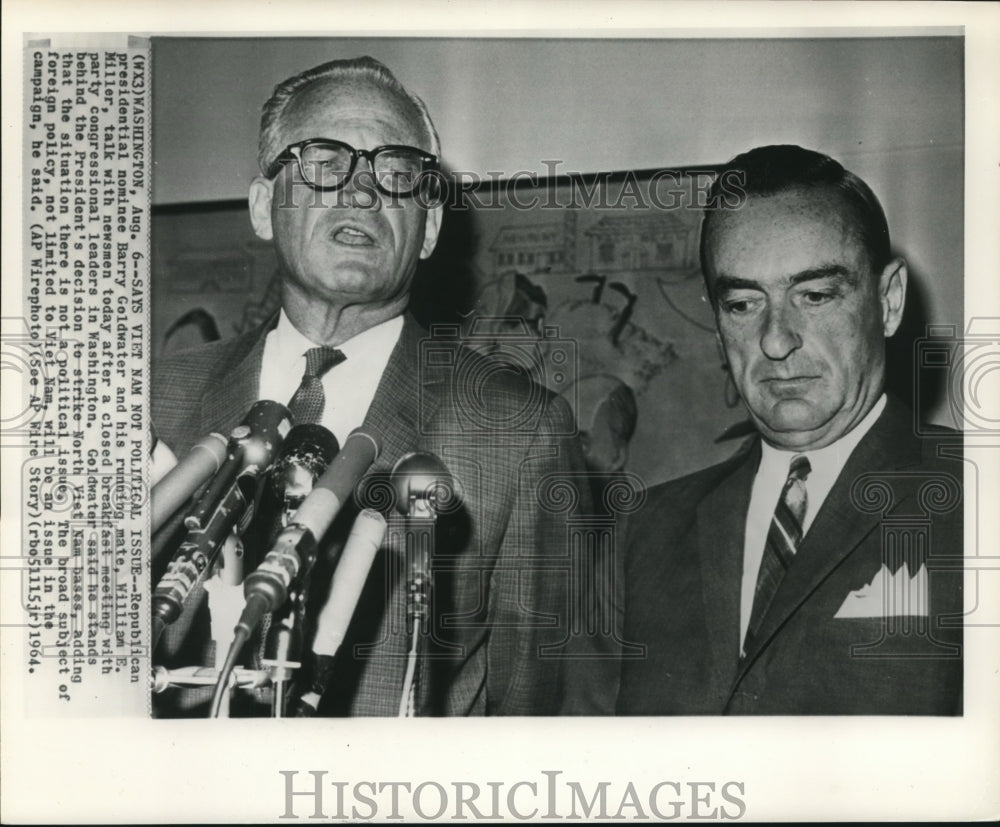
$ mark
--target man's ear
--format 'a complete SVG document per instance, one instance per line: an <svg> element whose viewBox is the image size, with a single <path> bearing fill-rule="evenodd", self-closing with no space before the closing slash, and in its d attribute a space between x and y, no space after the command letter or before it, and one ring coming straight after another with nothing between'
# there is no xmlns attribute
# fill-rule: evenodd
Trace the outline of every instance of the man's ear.
<svg viewBox="0 0 1000 827"><path fill-rule="evenodd" d="M615 452L615 456L612 462L610 470L616 473L623 471L628 460L629 450L628 441L622 440L616 445Z"/></svg>
<svg viewBox="0 0 1000 827"><path fill-rule="evenodd" d="M426 259L431 255L436 246L440 230L443 213L443 205L439 205L428 209L427 208L425 222L425 234L423 243L420 254L420 259Z"/></svg>
<svg viewBox="0 0 1000 827"><path fill-rule="evenodd" d="M879 279L879 299L882 311L883 328L885 337L891 337L897 330L902 320L905 304L908 275L906 263L902 258L894 258L883 270Z"/></svg>
<svg viewBox="0 0 1000 827"><path fill-rule="evenodd" d="M249 191L249 207L252 226L257 236L263 240L273 240L273 231L271 219L271 208L272 204L274 180L265 178L261 176L257 176L251 181Z"/></svg>

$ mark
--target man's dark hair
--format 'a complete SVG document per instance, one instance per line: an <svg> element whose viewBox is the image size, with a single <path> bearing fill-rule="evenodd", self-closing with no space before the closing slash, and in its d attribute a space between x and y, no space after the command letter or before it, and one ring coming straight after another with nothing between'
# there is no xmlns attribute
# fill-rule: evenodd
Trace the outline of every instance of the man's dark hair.
<svg viewBox="0 0 1000 827"><path fill-rule="evenodd" d="M884 212L877 198L866 183L829 156L794 145L771 145L752 149L735 157L720 170L709 191L708 206L705 211L701 228L700 255L702 270L707 286L706 243L713 216L720 210L738 210L744 206L748 197L758 196L765 197L797 189L829 189L839 193L852 216L861 242L868 252L873 272L880 272L891 259L889 231ZM735 191L741 193L739 203L731 203Z"/></svg>

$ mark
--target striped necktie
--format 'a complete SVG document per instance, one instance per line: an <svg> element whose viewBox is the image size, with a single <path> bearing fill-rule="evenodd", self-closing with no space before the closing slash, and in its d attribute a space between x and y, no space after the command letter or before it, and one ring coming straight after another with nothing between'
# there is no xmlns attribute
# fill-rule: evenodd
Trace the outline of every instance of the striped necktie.
<svg viewBox="0 0 1000 827"><path fill-rule="evenodd" d="M771 520L754 594L754 598L743 651L749 651L766 612L794 556L803 536L803 524L808 504L805 482L811 470L808 458L803 455L796 455L791 460L788 475Z"/></svg>
<svg viewBox="0 0 1000 827"><path fill-rule="evenodd" d="M344 361L346 357L340 350L327 346L313 347L305 353L306 367L302 381L289 403L288 407L295 424L310 423L318 423L322 417L325 404L325 397L321 378L328 370Z"/></svg>

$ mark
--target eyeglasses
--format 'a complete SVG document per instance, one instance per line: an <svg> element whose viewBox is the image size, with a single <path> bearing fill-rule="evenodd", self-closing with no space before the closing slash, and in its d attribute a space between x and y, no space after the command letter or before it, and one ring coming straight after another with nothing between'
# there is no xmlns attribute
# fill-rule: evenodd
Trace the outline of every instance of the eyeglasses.
<svg viewBox="0 0 1000 827"><path fill-rule="evenodd" d="M302 178L309 186L320 191L334 191L343 187L351 179L359 158L365 158L372 167L376 189L387 195L412 196L421 185L424 172L437 169L438 161L436 156L414 147L403 145L382 145L370 150L359 150L342 141L320 138L314 138L289 145L269 167L268 177L275 177L283 164L295 158Z"/></svg>

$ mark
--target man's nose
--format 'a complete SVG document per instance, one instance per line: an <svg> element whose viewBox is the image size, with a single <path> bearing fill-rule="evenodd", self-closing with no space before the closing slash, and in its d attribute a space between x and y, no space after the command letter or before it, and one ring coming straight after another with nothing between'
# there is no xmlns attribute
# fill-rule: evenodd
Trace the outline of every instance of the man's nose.
<svg viewBox="0 0 1000 827"><path fill-rule="evenodd" d="M349 206L367 209L381 209L381 195L375 185L375 174L371 160L365 157L360 157L357 162L355 168L342 189L344 201Z"/></svg>
<svg viewBox="0 0 1000 827"><path fill-rule="evenodd" d="M761 335L761 349L770 360L783 360L802 345L802 341L798 331L794 312L785 305L768 307L764 321L764 325Z"/></svg>

